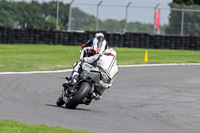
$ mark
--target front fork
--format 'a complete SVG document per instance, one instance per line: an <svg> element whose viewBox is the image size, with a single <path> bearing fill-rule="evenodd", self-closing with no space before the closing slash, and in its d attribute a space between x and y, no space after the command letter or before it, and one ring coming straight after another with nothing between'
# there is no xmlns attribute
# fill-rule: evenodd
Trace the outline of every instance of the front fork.
<svg viewBox="0 0 200 133"><path fill-rule="evenodd" d="M68 94L66 92L63 88L62 93L63 96L62 97L64 102L66 103L70 100L69 99L66 95Z"/></svg>
<svg viewBox="0 0 200 133"><path fill-rule="evenodd" d="M75 93L74 89L74 85L73 87L69 87L69 85L66 89L64 86L64 89L62 91L63 101L66 103L71 99L73 94Z"/></svg>

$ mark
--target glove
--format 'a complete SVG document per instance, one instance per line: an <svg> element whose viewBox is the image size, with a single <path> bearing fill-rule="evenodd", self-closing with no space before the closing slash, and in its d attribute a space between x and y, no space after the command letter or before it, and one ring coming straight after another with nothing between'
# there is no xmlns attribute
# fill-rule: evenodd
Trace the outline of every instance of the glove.
<svg viewBox="0 0 200 133"><path fill-rule="evenodd" d="M84 43L82 46L82 50L85 46L85 45Z"/></svg>

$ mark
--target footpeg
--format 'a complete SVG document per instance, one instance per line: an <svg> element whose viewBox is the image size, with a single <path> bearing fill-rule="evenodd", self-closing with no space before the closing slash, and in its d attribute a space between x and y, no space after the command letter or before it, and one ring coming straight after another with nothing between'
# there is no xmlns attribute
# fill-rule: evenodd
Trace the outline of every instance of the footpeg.
<svg viewBox="0 0 200 133"><path fill-rule="evenodd" d="M93 92L92 91L91 97L92 99L99 100L103 97L97 93Z"/></svg>

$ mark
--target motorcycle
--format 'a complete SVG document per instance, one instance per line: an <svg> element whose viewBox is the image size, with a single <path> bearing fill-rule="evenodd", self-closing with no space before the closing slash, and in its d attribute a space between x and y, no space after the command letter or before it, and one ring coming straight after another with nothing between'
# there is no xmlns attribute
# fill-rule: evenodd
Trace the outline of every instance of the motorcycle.
<svg viewBox="0 0 200 133"><path fill-rule="evenodd" d="M56 104L58 105L56 106L61 106L65 104L66 107L70 109L74 109L80 104L82 104L89 105L94 98L95 100L95 92L97 92L101 90L105 87L109 88L112 85L108 83L112 80L107 76L106 72L102 69L99 69L99 71L95 70L86 71L82 71L80 75L79 80L72 86L66 84L66 85L62 91L62 93L59 98L58 97ZM87 49L91 49L93 48L88 48L86 49L81 51L81 57L79 58L85 57L89 55L86 51L90 51L89 54L92 51Z"/></svg>

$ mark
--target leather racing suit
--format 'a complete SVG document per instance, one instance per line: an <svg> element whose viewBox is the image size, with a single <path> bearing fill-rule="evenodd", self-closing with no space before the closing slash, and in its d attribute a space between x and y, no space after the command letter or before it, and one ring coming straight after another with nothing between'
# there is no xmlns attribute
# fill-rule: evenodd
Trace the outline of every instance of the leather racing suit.
<svg viewBox="0 0 200 133"><path fill-rule="evenodd" d="M118 73L117 61L115 57L111 56L97 54L89 57L85 57L80 61L76 62L73 68L73 70L71 78L78 77L80 75L81 71L100 71L102 76L102 81L101 79L100 83L102 87L97 90L100 95L102 95L105 90L111 87ZM76 80L78 80L77 78Z"/></svg>

